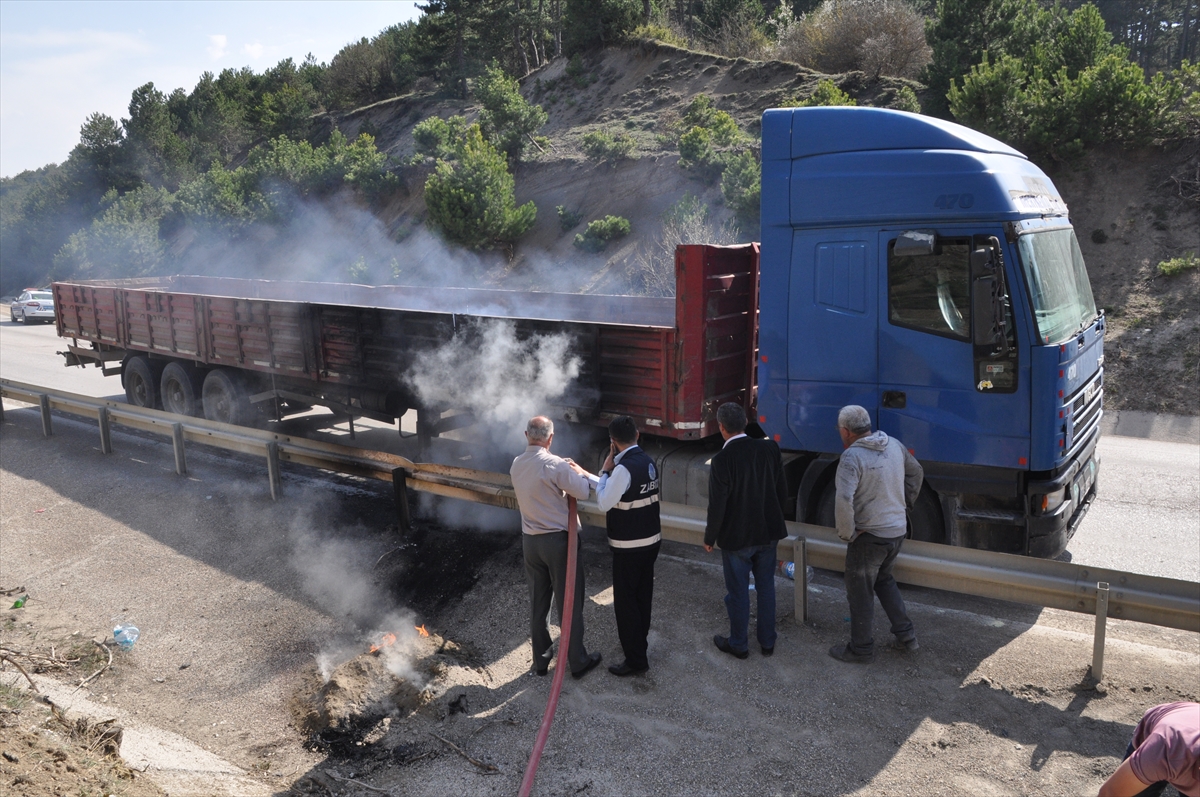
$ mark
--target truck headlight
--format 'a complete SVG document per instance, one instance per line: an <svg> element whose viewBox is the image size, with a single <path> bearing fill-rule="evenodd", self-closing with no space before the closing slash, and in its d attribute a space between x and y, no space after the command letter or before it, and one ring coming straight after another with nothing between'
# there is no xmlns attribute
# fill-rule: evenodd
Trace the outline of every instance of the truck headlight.
<svg viewBox="0 0 1200 797"><path fill-rule="evenodd" d="M1062 487L1050 493L1039 496L1035 496L1035 509L1040 507L1040 514L1046 514L1051 513L1060 507L1064 502L1066 495L1066 488Z"/></svg>

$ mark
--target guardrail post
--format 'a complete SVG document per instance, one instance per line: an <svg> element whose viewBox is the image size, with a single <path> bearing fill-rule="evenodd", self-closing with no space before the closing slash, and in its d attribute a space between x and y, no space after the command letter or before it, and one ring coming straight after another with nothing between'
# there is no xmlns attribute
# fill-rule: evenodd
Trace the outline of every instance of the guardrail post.
<svg viewBox="0 0 1200 797"><path fill-rule="evenodd" d="M52 436L51 414L50 407L50 399L48 394L40 394L39 399L41 414L41 418L43 433L46 438Z"/></svg>
<svg viewBox="0 0 1200 797"><path fill-rule="evenodd" d="M186 475L187 471L184 443L183 427L181 423L176 423L172 425L172 433L175 463L175 468L178 475Z"/></svg>
<svg viewBox="0 0 1200 797"><path fill-rule="evenodd" d="M267 461L271 495L273 500L278 500L282 493L282 487L279 456L279 447L277 442L272 441L267 444Z"/></svg>
<svg viewBox="0 0 1200 797"><path fill-rule="evenodd" d="M794 576L795 586L795 615L798 622L803 623L808 622L807 577L807 560L806 541L804 537L797 537L793 543Z"/></svg>
<svg viewBox="0 0 1200 797"><path fill-rule="evenodd" d="M1093 657L1091 668L1091 675L1095 682L1100 683L1103 677L1105 638L1106 634L1106 623L1109 595L1109 582L1097 582L1097 597Z"/></svg>
<svg viewBox="0 0 1200 797"><path fill-rule="evenodd" d="M408 492L406 471L402 468L394 468L392 472L392 480L398 520L398 526L401 533L406 534L411 530L411 518L408 500Z"/></svg>
<svg viewBox="0 0 1200 797"><path fill-rule="evenodd" d="M98 420L102 453L107 454L112 454L110 421L108 407L100 407L98 411Z"/></svg>

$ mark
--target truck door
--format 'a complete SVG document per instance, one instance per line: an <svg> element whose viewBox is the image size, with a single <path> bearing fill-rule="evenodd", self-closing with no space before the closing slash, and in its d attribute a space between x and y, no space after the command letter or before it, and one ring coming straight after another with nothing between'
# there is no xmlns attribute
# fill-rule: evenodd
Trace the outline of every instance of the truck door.
<svg viewBox="0 0 1200 797"><path fill-rule="evenodd" d="M899 439L923 461L1017 468L1027 463L1029 432L1028 365L1018 358L1011 310L1004 298L1003 260L998 239L954 228L936 230L883 232L879 239L879 426ZM1007 322L993 324L993 312Z"/></svg>
<svg viewBox="0 0 1200 797"><path fill-rule="evenodd" d="M877 363L876 278L874 272L876 242L873 234L857 230L794 231L788 300L788 424L802 446L810 450L835 452L842 449L836 430L837 410L851 402L875 408Z"/></svg>

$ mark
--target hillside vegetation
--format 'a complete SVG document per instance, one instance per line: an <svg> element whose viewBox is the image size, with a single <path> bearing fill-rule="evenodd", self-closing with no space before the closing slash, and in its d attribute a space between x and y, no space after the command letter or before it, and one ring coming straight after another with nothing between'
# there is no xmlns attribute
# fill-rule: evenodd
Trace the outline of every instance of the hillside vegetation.
<svg viewBox="0 0 1200 797"><path fill-rule="evenodd" d="M53 279L193 273L404 284L488 284L516 289L669 294L673 247L679 241L729 242L758 239L759 117L767 107L814 104L867 104L946 116L1015 144L1051 173L1071 208L1098 300L1111 318L1107 367L1109 406L1200 414L1195 391L1200 345L1196 300L1200 277L1200 101L1196 92L1200 4L1104 3L1071 8L1028 0L963 1L843 0L782 4L754 0L444 1L427 3L422 18L345 47L329 64L283 62L259 75L247 69L203 76L193 90L165 94L150 83L134 91L127 120L91 115L68 161L2 180L1 291L8 293Z"/></svg>

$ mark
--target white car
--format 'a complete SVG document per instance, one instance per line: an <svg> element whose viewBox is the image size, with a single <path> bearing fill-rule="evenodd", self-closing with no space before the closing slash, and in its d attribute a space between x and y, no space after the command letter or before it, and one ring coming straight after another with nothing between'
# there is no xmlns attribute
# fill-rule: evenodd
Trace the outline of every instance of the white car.
<svg viewBox="0 0 1200 797"><path fill-rule="evenodd" d="M38 320L54 322L55 318L53 296L50 291L31 290L23 292L10 306L10 319L14 324L19 320L26 324L30 324Z"/></svg>

